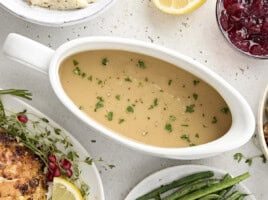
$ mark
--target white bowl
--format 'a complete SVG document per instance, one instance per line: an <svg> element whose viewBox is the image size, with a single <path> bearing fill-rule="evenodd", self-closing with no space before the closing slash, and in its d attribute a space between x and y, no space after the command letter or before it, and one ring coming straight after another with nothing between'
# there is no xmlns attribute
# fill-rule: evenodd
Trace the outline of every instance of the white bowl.
<svg viewBox="0 0 268 200"><path fill-rule="evenodd" d="M50 82L53 88L55 93L63 104L74 114L81 120L101 133L131 148L153 155L170 158L179 159L198 159L211 156L237 148L244 144L250 139L254 132L255 126L255 120L252 112L249 106L243 97L230 85L219 76L201 64L188 57L160 46L135 40L109 37L90 37L77 39L66 43L61 46L55 51L47 47L22 36L15 34L10 34L6 40L3 48L5 55L40 71L46 72L49 71ZM104 49L120 50L138 53L158 58L175 65L191 73L214 87L224 99L229 106L232 116L232 124L228 132L220 138L214 141L201 145L183 148L163 148L149 145L136 141L130 139L112 131L88 116L77 107L68 96L63 89L61 85L58 71L60 63L69 56L81 51L94 50L106 50Z"/></svg>
<svg viewBox="0 0 268 200"><path fill-rule="evenodd" d="M203 171L211 171L213 172L215 177L218 178L222 178L225 174L229 173L228 172L211 167L200 165L182 165L180 166L176 166L167 168L154 173L150 175L143 180L139 183L132 189L124 200L135 200L142 195L147 193L153 190L154 189L166 184L170 183L173 181L189 175ZM256 200L256 199L252 194L243 184L244 183L240 183L235 186L235 190L237 190L242 193L247 194L251 194L244 199L246 200Z"/></svg>
<svg viewBox="0 0 268 200"><path fill-rule="evenodd" d="M107 9L116 1L114 0L97 0L92 4L91 4L86 8L82 9L62 11L56 10L52 10L44 8L39 7L31 6L24 1L26 0L0 0L0 6L14 15L24 20L41 25L50 26L55 26L53 27L71 25L86 21L96 17Z"/></svg>
<svg viewBox="0 0 268 200"><path fill-rule="evenodd" d="M266 120L267 121L268 121L268 117L267 119L265 112L265 107L268 106L268 84L264 91L263 95L260 101L258 112L258 125L257 123L258 129L258 137L261 149L264 154L266 158L267 160L268 158L268 148L264 137L263 126Z"/></svg>

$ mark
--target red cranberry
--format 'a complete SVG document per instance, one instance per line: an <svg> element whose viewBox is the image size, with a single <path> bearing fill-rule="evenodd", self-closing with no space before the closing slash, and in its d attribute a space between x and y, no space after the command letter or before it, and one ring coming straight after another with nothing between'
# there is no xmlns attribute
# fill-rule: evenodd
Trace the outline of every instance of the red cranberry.
<svg viewBox="0 0 268 200"><path fill-rule="evenodd" d="M70 161L66 159L60 161L60 166L64 169L66 170L71 168L72 165Z"/></svg>
<svg viewBox="0 0 268 200"><path fill-rule="evenodd" d="M57 160L55 155L49 155L48 158L49 161L55 163L56 161Z"/></svg>
<svg viewBox="0 0 268 200"><path fill-rule="evenodd" d="M28 121L28 117L26 115L22 114L21 114L17 116L17 119L21 122L26 124Z"/></svg>
<svg viewBox="0 0 268 200"><path fill-rule="evenodd" d="M53 170L57 167L55 163L56 162L49 162L49 169Z"/></svg>
<svg viewBox="0 0 268 200"><path fill-rule="evenodd" d="M73 173L74 172L70 169L67 169L66 171L66 175L69 177L71 177Z"/></svg>
<svg viewBox="0 0 268 200"><path fill-rule="evenodd" d="M53 173L48 170L47 174L46 175L47 180L49 181L53 181L53 177L54 179Z"/></svg>
<svg viewBox="0 0 268 200"><path fill-rule="evenodd" d="M61 173L59 168L57 166L53 171L53 175L54 177L58 177L61 176Z"/></svg>

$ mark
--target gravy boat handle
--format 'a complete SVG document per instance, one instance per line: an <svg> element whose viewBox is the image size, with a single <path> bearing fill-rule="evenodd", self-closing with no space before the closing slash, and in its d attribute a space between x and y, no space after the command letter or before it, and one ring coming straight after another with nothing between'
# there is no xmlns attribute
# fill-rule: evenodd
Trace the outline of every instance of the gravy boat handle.
<svg viewBox="0 0 268 200"><path fill-rule="evenodd" d="M14 33L10 33L7 37L4 43L3 48L3 53L9 58L23 64L27 66L35 69L39 71L47 74L50 62L55 52L54 50L39 43L23 36Z"/></svg>

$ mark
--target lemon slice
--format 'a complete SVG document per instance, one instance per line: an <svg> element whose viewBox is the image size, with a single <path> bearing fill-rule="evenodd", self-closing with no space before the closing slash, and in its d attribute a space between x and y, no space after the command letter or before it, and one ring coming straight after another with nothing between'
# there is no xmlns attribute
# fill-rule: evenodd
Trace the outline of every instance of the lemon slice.
<svg viewBox="0 0 268 200"><path fill-rule="evenodd" d="M84 200L79 189L72 183L65 179L64 178L54 177L53 181L52 196L52 200Z"/></svg>
<svg viewBox="0 0 268 200"><path fill-rule="evenodd" d="M157 8L166 13L177 15L187 14L197 9L207 1L205 0L153 0L153 1Z"/></svg>

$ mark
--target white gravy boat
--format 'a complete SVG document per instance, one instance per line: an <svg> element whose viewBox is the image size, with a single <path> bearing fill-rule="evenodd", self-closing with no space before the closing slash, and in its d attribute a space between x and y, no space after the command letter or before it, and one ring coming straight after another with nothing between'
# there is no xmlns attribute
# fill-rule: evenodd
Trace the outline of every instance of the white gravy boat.
<svg viewBox="0 0 268 200"><path fill-rule="evenodd" d="M145 153L162 157L177 159L185 159L187 160L204 158L237 148L249 141L253 134L255 129L255 121L254 116L248 104L242 96L231 86L219 76L201 64L188 57L163 47L152 44L134 40L110 37L91 37L76 39L66 43L61 46L55 51L43 45L17 34L9 34L4 44L3 48L4 54L10 58L43 72L48 72L51 84L56 95L65 106L81 120L101 133L127 146ZM78 52L90 50L106 50L104 49L115 50L121 50L144 54L161 59L177 66L193 74L213 86L225 100L229 107L232 115L232 125L228 132L220 138L214 141L204 144L196 146L183 148L164 148L147 145L130 139L114 132L94 120L79 109L66 94L61 85L58 71L61 62L67 57Z"/></svg>

